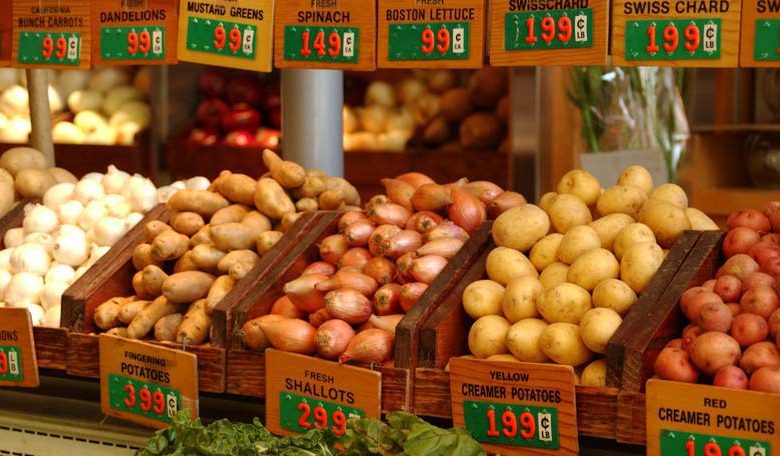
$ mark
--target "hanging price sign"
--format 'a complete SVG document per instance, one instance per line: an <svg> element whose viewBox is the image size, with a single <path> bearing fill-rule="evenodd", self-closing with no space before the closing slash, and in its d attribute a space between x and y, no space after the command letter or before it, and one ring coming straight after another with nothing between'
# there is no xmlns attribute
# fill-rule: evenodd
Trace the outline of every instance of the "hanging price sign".
<svg viewBox="0 0 780 456"><path fill-rule="evenodd" d="M374 70L376 66L376 2L367 2L363 0L290 0L277 3L275 23L275 63L278 68L312 68L358 70Z"/></svg>
<svg viewBox="0 0 780 456"><path fill-rule="evenodd" d="M575 377L572 367L545 364L496 362L453 358L450 362L450 384L454 426L463 427L491 453L510 454L517 452L532 455L552 454L573 455L579 454L575 402Z"/></svg>
<svg viewBox="0 0 780 456"><path fill-rule="evenodd" d="M176 0L105 0L92 2L93 50L93 61L97 64L125 64L130 65L171 64L176 62L177 18Z"/></svg>
<svg viewBox="0 0 780 456"><path fill-rule="evenodd" d="M274 4L273 0L210 0L206 1L180 1L179 6L179 31L178 58L183 61L265 72L271 71Z"/></svg>
<svg viewBox="0 0 780 456"><path fill-rule="evenodd" d="M688 456L776 456L780 450L780 435L778 431L780 403L780 395L702 385L656 380L649 380L646 387L647 456L675 455Z"/></svg>
<svg viewBox="0 0 780 456"><path fill-rule="evenodd" d="M12 32L12 65L17 67L32 68L89 68L91 64L90 2L86 0L12 0L12 14L13 27Z"/></svg>
<svg viewBox="0 0 780 456"><path fill-rule="evenodd" d="M34 345L31 318L26 308L0 308L0 386L25 387L39 387L39 380L36 356Z"/></svg>
<svg viewBox="0 0 780 456"><path fill-rule="evenodd" d="M772 0L742 0L742 13L740 65L744 67L780 67L780 2Z"/></svg>
<svg viewBox="0 0 780 456"><path fill-rule="evenodd" d="M490 17L492 28L490 40L490 62L495 66L548 65L601 65L606 63L608 44L608 4L606 0L592 1L551 2L528 0L490 0Z"/></svg>
<svg viewBox="0 0 780 456"><path fill-rule="evenodd" d="M12 29L11 0L0 0L0 67L6 66L10 66L12 49Z"/></svg>
<svg viewBox="0 0 780 456"><path fill-rule="evenodd" d="M741 2L722 0L663 0L655 2L638 2L627 0L614 0L612 4L612 46L611 53L614 65L638 65L701 67L736 67L739 59L740 9Z"/></svg>
<svg viewBox="0 0 780 456"><path fill-rule="evenodd" d="M484 51L484 36L485 6L484 1L454 0L424 2L412 0L379 0L378 11L378 66L382 68L478 68L483 65Z"/></svg>
<svg viewBox="0 0 780 456"><path fill-rule="evenodd" d="M160 428L168 426L179 410L189 409L193 417L197 417L198 412L197 360L195 355L178 350L102 334L99 342L100 352L101 405L103 413L129 421L156 428Z"/></svg>
<svg viewBox="0 0 780 456"><path fill-rule="evenodd" d="M345 433L347 420L351 417L379 418L381 413L381 376L379 372L353 366L344 365L311 357L268 349L266 354L266 425L271 432L282 435L290 435L304 432L310 429L331 429L338 437Z"/></svg>

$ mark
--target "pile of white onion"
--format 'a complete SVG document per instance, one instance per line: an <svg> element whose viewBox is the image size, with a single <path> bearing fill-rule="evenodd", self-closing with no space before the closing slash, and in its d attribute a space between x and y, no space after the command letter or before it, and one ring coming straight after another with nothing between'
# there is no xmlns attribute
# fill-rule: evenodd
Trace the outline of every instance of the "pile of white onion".
<svg viewBox="0 0 780 456"><path fill-rule="evenodd" d="M75 184L61 183L50 188L44 195L42 204L30 204L25 207L22 227L7 230L3 240L5 249L0 251L0 306L27 308L35 326L58 327L60 323L61 298L66 289L81 276L156 205L167 200L173 192L183 188L204 189L211 185L206 178L193 178L186 182L178 182L159 192L150 180L139 175L130 175L111 166L105 174L89 173Z"/></svg>

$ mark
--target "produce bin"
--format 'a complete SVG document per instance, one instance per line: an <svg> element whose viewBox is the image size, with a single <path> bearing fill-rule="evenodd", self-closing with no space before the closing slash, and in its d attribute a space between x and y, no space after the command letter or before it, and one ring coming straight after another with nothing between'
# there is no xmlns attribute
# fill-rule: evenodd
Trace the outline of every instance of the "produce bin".
<svg viewBox="0 0 780 456"><path fill-rule="evenodd" d="M63 355L67 348L67 329L63 327L61 328L53 328L37 326L33 328L33 334L35 345L37 363L40 368L51 369L63 371L66 369L66 361ZM11 229L21 227L24 219L24 209L27 204L35 204L41 201L37 199L22 199L13 209L0 220L0 250L4 249L3 240L6 232Z"/></svg>

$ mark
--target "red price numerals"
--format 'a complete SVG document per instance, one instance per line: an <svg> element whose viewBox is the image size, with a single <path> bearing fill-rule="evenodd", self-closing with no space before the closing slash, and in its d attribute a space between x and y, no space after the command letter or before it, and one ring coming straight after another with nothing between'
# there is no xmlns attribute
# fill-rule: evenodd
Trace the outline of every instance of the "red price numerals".
<svg viewBox="0 0 780 456"><path fill-rule="evenodd" d="M668 53L674 53L678 48L680 42L679 29L673 24L669 24L662 30L662 36L663 42L662 46L664 51ZM683 31L684 41L684 47L686 51L693 53L699 48L701 41L701 33L698 27L694 24L687 25ZM652 53L657 53L660 49L657 43L657 29L656 25L650 25L647 30L648 38L648 44L646 48L647 52Z"/></svg>
<svg viewBox="0 0 780 456"><path fill-rule="evenodd" d="M515 438L518 434L524 439L529 440L533 439L536 434L536 423L532 414L528 412L521 413L519 417L511 410L507 410L502 413L500 419L500 423L497 422L495 409L489 409L486 413L488 424L487 437L497 438L502 435L507 438Z"/></svg>
<svg viewBox="0 0 780 456"><path fill-rule="evenodd" d="M8 359L6 353L2 351L0 351L0 374L4 375L8 373Z"/></svg>
<svg viewBox="0 0 780 456"><path fill-rule="evenodd" d="M427 28L422 31L421 39L422 43L421 50L424 54L428 55L434 52L434 50L441 54L445 53L450 49L451 39L449 30L442 28L434 35L433 29Z"/></svg>
<svg viewBox="0 0 780 456"><path fill-rule="evenodd" d="M54 55L58 60L62 60L65 56L67 51L67 40L63 37L59 37L55 40L51 36L47 36L43 38L42 45L42 55L45 59L49 59Z"/></svg>
<svg viewBox="0 0 780 456"><path fill-rule="evenodd" d="M312 409L308 403L300 402L297 409L302 412L297 424L304 429L310 429L313 427L317 429L327 429L331 421L333 424L330 428L332 432L338 436L344 436L346 429L346 416L341 410L335 410L330 418L326 409L321 406L317 406ZM308 420L313 417L313 423Z"/></svg>
<svg viewBox="0 0 780 456"><path fill-rule="evenodd" d="M559 18L557 22L550 16L545 16L541 21L540 25L541 33L541 38L545 43L550 44L556 38L562 43L568 43L572 37L572 20L567 16L563 16ZM529 44L534 44L538 42L535 29L535 18L531 17L526 19L527 34L524 41Z"/></svg>
<svg viewBox="0 0 780 456"><path fill-rule="evenodd" d="M323 57L327 54L331 57L337 57L341 52L341 37L339 33L334 31L328 35L328 41L326 46L325 39L325 31L318 31L314 39L313 47L318 57ZM309 46L311 35L310 31L304 31L302 34L302 46L300 53L302 56L307 57L312 55L312 50Z"/></svg>
<svg viewBox="0 0 780 456"><path fill-rule="evenodd" d="M723 456L722 450L718 444L714 442L708 442L703 449L703 456ZM727 456L746 456L746 452L739 445L732 445L728 451ZM695 449L695 444L694 440L686 440L686 456L696 456Z"/></svg>
<svg viewBox="0 0 780 456"><path fill-rule="evenodd" d="M165 398L162 392L158 391L151 393L147 387L144 387L137 392L133 385L128 383L123 387L127 395L124 401L125 406L132 409L138 405L143 412L148 413L153 410L155 414L162 415L165 410Z"/></svg>
<svg viewBox="0 0 780 456"><path fill-rule="evenodd" d="M151 38L148 31L144 30L139 33L132 31L127 35L127 51L132 55L136 55L139 51L143 54L148 54L151 48Z"/></svg>
<svg viewBox="0 0 780 456"><path fill-rule="evenodd" d="M237 28L232 28L228 34L223 25L219 24L214 30L214 37L213 44L217 49L221 50L225 47L226 43L231 52L237 52L241 45L241 31Z"/></svg>

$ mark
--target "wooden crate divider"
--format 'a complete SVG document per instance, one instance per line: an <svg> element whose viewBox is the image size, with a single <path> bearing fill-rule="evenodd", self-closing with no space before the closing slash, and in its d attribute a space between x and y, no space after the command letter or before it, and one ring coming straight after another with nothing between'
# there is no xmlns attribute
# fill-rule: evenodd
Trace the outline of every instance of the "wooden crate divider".
<svg viewBox="0 0 780 456"><path fill-rule="evenodd" d="M53 328L37 326L33 328L33 337L35 344L36 358L39 368L59 370L64 371L66 368L66 364L64 354L67 347L67 329L63 328ZM40 199L23 199L10 211L0 220L0 250L4 249L3 240L6 232L11 229L21 227L24 219L24 209L27 204L40 203Z"/></svg>
<svg viewBox="0 0 780 456"><path fill-rule="evenodd" d="M463 291L471 282L485 278L486 257L495 246L489 238L481 247L473 252L458 281L447 295L441 297L420 329L419 362L414 377L413 412L419 415L446 418L452 418L449 385L449 374L444 370L450 358L467 354L467 334L472 321L463 309L461 298ZM577 397L578 428L581 435L612 439L616 439L622 431L623 423L617 420L619 413L619 398L623 392L614 386L602 387L591 387L578 385L576 389ZM628 315L642 315L642 309L654 307L682 267L700 236L700 232L686 232L680 237L648 288ZM626 424L633 426L639 425L644 434L644 415L633 414L634 421ZM619 367L608 364L608 371ZM621 378L619 372L614 377Z"/></svg>

